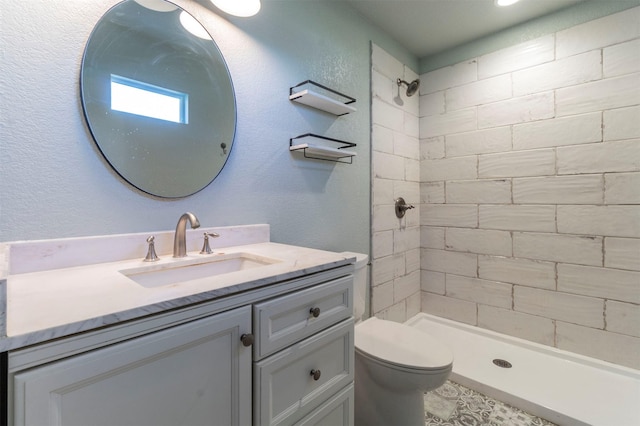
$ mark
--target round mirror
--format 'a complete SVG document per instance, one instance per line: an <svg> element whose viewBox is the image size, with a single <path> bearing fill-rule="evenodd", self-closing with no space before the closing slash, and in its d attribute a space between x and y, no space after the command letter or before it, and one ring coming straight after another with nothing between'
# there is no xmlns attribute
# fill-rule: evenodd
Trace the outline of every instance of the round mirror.
<svg viewBox="0 0 640 426"><path fill-rule="evenodd" d="M81 68L81 98L87 122L98 147L111 166L127 181L144 192L166 198L186 197L202 189L212 182L224 166L232 147L236 125L236 103L231 79L224 58L208 32L189 14L178 6L163 0L125 0L112 8L99 20L87 43Z"/></svg>

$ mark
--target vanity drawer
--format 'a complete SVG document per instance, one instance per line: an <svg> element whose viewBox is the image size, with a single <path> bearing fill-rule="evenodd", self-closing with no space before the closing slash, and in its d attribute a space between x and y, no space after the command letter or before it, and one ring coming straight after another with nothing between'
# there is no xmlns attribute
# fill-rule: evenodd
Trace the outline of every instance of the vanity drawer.
<svg viewBox="0 0 640 426"><path fill-rule="evenodd" d="M348 319L305 340L291 346L272 356L254 363L254 412L253 423L257 426L292 424L309 414L342 389L352 384L354 377L354 362L353 339L354 327L353 319Z"/></svg>
<svg viewBox="0 0 640 426"><path fill-rule="evenodd" d="M297 426L350 426L354 424L354 405L355 401L354 394L354 385L352 384L335 395L310 414L294 425Z"/></svg>
<svg viewBox="0 0 640 426"><path fill-rule="evenodd" d="M254 321L254 330L256 341L254 347L254 359L261 359L353 315L353 276L349 275L308 289L289 294L254 305L253 317Z"/></svg>

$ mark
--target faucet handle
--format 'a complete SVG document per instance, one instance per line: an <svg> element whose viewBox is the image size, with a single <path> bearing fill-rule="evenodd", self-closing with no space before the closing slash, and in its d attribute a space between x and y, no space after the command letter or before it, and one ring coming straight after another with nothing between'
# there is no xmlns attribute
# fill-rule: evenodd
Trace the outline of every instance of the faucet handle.
<svg viewBox="0 0 640 426"><path fill-rule="evenodd" d="M220 236L220 235L214 232L210 233L205 232L204 235L204 240L202 249L199 254L210 254L214 253L210 246L209 241L209 237L216 238Z"/></svg>
<svg viewBox="0 0 640 426"><path fill-rule="evenodd" d="M146 241L148 244L148 251L146 256L144 260L146 262L152 262L160 260L155 251L155 245L154 241L156 237L152 235L148 237Z"/></svg>

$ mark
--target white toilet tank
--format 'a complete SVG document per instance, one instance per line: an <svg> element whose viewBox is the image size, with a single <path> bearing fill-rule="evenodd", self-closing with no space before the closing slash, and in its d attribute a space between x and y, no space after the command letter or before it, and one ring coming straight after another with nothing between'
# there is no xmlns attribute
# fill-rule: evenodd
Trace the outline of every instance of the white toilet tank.
<svg viewBox="0 0 640 426"><path fill-rule="evenodd" d="M368 259L368 255L354 252L343 252L342 255L346 257L356 257L354 276L354 315L356 322L360 321L364 316L366 308L366 299L368 279L368 272L367 267Z"/></svg>

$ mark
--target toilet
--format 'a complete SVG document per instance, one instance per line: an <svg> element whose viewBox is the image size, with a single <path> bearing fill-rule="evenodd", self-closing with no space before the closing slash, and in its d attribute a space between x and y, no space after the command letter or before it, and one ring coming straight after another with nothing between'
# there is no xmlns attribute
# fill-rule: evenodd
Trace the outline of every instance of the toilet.
<svg viewBox="0 0 640 426"><path fill-rule="evenodd" d="M424 425L424 393L440 386L445 383L452 369L453 355L448 347L426 333L407 325L373 317L363 320L366 297L368 255L346 252L345 256L356 257L354 277L354 314L356 319L355 332L355 425L396 425L401 426Z"/></svg>

